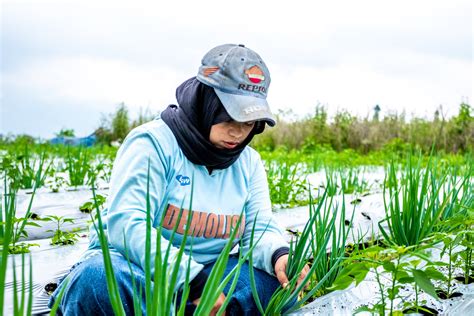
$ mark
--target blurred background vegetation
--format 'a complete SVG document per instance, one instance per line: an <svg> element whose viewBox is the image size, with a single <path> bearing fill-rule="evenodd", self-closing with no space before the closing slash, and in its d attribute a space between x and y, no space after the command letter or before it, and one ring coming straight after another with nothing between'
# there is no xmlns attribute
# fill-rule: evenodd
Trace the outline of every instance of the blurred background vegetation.
<svg viewBox="0 0 474 316"><path fill-rule="evenodd" d="M258 150L266 152L281 151L288 151L310 152L321 149L338 152L349 150L362 155L378 151L403 152L408 148L415 148L425 153L429 153L433 145L436 152L460 154L471 152L473 148L474 130L473 108L466 102L462 102L459 106L458 113L450 118L446 118L441 107L434 112L431 119L414 117L408 120L405 113L384 113L382 108L376 104L371 115L363 118L355 116L345 110L338 111L334 116L329 117L327 108L321 105L317 105L312 114L302 118L293 119L294 114L290 112L278 112L277 117L277 125L273 128L266 128L265 132L255 137L250 145ZM106 145L121 143L131 129L155 118L160 113L153 113L148 109L141 109L135 119L131 119L130 110L122 103L117 106L115 113L103 114L99 122L99 127L94 131L98 145ZM29 135L0 136L0 143L22 142L34 143L35 139ZM73 129L63 129L55 135L60 136L76 136Z"/></svg>
<svg viewBox="0 0 474 316"><path fill-rule="evenodd" d="M474 120L471 106L463 101L459 107L458 114L448 119L444 118L441 107L435 111L432 119L414 118L407 120L404 113L387 113L381 118L381 109L378 105L374 107L374 111L372 117L359 118L344 110L336 113L334 117L329 118L326 107L316 106L313 115L290 122L285 119L285 112L277 115L278 123L275 128L269 128L261 135L255 138L252 144L254 148L270 151L282 147L288 150L298 150L311 151L317 147L324 146L338 152L347 149L352 149L362 154L385 149L392 151L403 151L407 147L418 148L425 152L429 152L434 144L435 150L454 153L463 153L473 150Z"/></svg>

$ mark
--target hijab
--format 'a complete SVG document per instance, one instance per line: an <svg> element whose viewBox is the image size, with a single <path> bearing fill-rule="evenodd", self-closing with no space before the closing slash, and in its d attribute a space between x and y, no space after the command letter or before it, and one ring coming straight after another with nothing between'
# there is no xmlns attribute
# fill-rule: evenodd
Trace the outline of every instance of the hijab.
<svg viewBox="0 0 474 316"><path fill-rule="evenodd" d="M256 121L254 127L246 139L236 147L232 149L219 149L210 142L209 137L212 125L232 120L217 96L213 88L202 83L194 77L187 80L178 87L176 91L176 97L178 105L170 105L161 113L161 117L171 130L176 138L179 146L188 160L196 164L206 166L210 172L214 169L224 169L229 167L237 160L241 153L250 142L255 134L262 133L265 127L265 122L261 121Z"/></svg>

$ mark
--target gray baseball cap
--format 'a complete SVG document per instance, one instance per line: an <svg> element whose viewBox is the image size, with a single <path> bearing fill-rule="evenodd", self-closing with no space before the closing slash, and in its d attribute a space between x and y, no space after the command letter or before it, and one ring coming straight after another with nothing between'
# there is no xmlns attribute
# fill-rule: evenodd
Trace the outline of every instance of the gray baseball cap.
<svg viewBox="0 0 474 316"><path fill-rule="evenodd" d="M261 120L266 121L268 125L274 126L276 122L275 118L271 112L266 99L269 86L271 81L269 72L267 67L260 56L255 52L241 44L223 44L212 49L202 58L202 64L199 69L197 79L201 82L209 86L213 87L218 97L228 113L235 121L242 122Z"/></svg>

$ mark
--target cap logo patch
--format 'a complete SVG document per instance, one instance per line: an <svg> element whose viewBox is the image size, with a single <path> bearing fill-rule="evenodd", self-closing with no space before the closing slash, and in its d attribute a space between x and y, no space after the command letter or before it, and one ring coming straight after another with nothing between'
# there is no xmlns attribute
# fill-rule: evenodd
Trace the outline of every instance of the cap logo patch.
<svg viewBox="0 0 474 316"><path fill-rule="evenodd" d="M208 77L209 76L213 74L221 68L218 67L207 67L203 69L203 72L204 76Z"/></svg>
<svg viewBox="0 0 474 316"><path fill-rule="evenodd" d="M250 81L253 83L257 84L265 80L264 74L262 70L257 66L252 66L252 67L246 70L245 73Z"/></svg>

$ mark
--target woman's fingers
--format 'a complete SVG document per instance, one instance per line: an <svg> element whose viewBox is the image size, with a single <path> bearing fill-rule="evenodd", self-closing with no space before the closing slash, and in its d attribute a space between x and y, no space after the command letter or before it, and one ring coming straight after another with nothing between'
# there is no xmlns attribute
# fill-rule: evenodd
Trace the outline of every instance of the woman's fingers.
<svg viewBox="0 0 474 316"><path fill-rule="evenodd" d="M213 316L217 315L217 313L221 307L224 303L225 299L225 295L222 293L221 293L216 302L212 310L210 315ZM226 312L224 310L223 316L227 315L226 314Z"/></svg>
<svg viewBox="0 0 474 316"><path fill-rule="evenodd" d="M305 265L300 274L298 278L297 285L298 287L307 275L309 271L309 266L307 265ZM306 286L308 286L307 284Z"/></svg>
<svg viewBox="0 0 474 316"><path fill-rule="evenodd" d="M281 269L276 271L276 276L278 280L284 289L287 285L288 285L289 281L284 269Z"/></svg>
<svg viewBox="0 0 474 316"><path fill-rule="evenodd" d="M274 269L275 270L275 274L278 280L284 289L288 284L289 282L286 273L286 268L288 260L288 255L283 255L276 261Z"/></svg>

